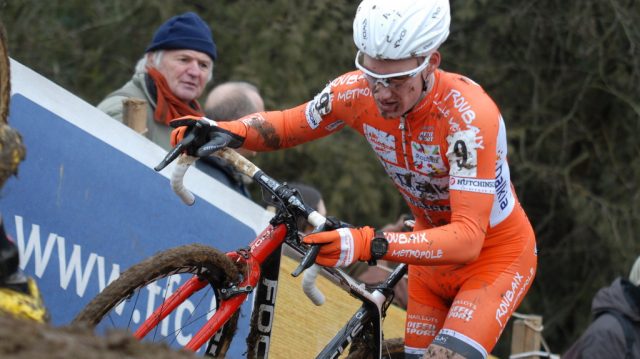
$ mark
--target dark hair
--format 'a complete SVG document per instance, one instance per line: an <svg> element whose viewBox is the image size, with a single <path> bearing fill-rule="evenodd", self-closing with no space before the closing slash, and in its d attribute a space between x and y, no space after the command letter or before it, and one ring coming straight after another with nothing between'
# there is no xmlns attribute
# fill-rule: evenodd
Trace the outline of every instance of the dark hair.
<svg viewBox="0 0 640 359"><path fill-rule="evenodd" d="M254 102L248 93L253 92L259 95L259 91L257 87L247 82L236 81L224 83L218 86L227 86L232 85L225 92L221 93L220 98L216 98L215 104L205 109L205 115L210 119L217 121L231 121L259 111Z"/></svg>

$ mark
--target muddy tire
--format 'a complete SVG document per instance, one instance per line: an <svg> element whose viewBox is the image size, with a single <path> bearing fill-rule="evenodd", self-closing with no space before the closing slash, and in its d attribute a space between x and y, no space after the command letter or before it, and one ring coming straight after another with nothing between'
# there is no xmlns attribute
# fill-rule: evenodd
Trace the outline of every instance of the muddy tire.
<svg viewBox="0 0 640 359"><path fill-rule="evenodd" d="M181 309L182 305L172 312L176 324L171 328L172 332L158 340L158 333L153 333L154 339L172 345L177 341L180 346L177 336L184 337L190 329L186 329L186 325L194 325L194 321L202 318L183 318L183 313L192 314L196 311L194 303L208 305L217 308L220 302L220 294L219 290L231 282L236 282L241 274L234 264L226 255L211 247L195 244L173 248L156 254L144 261L129 268L110 284L89 303L85 307L73 320L73 324L88 326L92 328L101 327L105 330L114 328L135 331L137 324L150 315L149 303L155 304L151 308L155 308L162 304L157 299L166 298L172 291L172 286L194 275L201 275L210 283L190 298L202 295L202 299L196 298ZM214 336L217 342L216 355L223 358L235 332L239 311L221 329L223 334ZM164 322L171 322L171 316L159 323L157 332L170 325ZM207 307L204 316L212 310ZM148 316L143 316L144 311ZM145 337L145 341L151 340ZM150 332L147 337L152 336Z"/></svg>

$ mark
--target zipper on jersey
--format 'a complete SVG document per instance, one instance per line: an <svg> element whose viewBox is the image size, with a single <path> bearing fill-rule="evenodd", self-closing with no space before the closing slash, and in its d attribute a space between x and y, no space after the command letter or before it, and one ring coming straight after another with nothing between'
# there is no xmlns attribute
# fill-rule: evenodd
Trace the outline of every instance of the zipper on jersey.
<svg viewBox="0 0 640 359"><path fill-rule="evenodd" d="M403 114L400 119L399 128L401 131L401 136L402 148L403 156L405 164L407 170L413 178L413 172L409 166L407 146L406 133L407 127L406 118L407 114ZM436 227L434 222L429 214L428 210L422 210L425 216L432 228Z"/></svg>
<svg viewBox="0 0 640 359"><path fill-rule="evenodd" d="M406 169L411 172L407 156L406 133L406 114L403 114L400 119L399 128L401 131L402 151Z"/></svg>

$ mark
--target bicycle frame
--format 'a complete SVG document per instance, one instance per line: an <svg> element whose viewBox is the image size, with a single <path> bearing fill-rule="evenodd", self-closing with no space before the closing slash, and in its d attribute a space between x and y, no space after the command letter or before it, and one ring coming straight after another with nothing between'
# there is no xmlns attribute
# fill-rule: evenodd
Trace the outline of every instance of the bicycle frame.
<svg viewBox="0 0 640 359"><path fill-rule="evenodd" d="M279 248L284 241L287 232L285 224L280 224L275 227L269 225L249 246L249 250L245 249L226 253L234 262L243 261L247 264L247 274L242 282L226 290L228 299L223 299L218 310L194 336L185 347L187 350L196 351L206 343L222 326L240 306L249 294L256 286L261 275L261 265L269 255ZM142 339L146 334L190 296L207 285L207 281L196 276L190 279L173 293L162 306L155 310L151 316L147 318L134 334L137 339Z"/></svg>
<svg viewBox="0 0 640 359"><path fill-rule="evenodd" d="M263 325L257 338L257 352L260 358L268 356L273 309L275 305L275 291L272 287L277 286L279 268L280 248L285 242L303 257L300 266L291 274L296 276L312 265L319 250L319 245L308 248L300 243L296 227L291 225L291 209L298 215L304 215L310 223L321 231L327 221L325 217L303 203L293 191L265 174L251 163L231 150L225 149L217 152L217 156L224 158L239 170L252 178L281 202L277 212L267 228L260 233L247 247L225 254L235 263L239 263L247 268L240 282L229 287L221 289L222 299L215 313L199 331L194 335L185 348L192 351L196 351L215 335L239 308L251 291L256 290L256 304L261 300L263 305L255 305L258 309L271 306L264 313L272 316L268 320L269 326ZM317 358L337 358L357 336L364 330L366 325L371 324L373 351L380 358L382 351L382 321L393 298L393 287L407 272L407 266L401 263L383 283L368 290L365 284L358 282L337 268L322 268L328 277L346 291L364 303L345 325L318 355ZM168 299L166 303L155 311L138 329L134 334L136 338L141 339L153 328L190 296L208 284L206 279L195 276L177 289ZM172 189L188 204L192 204L195 197L182 186L182 179L189 166L196 160L191 157L181 155L171 177ZM252 316L252 321L257 320L260 327L263 312L259 312L257 316ZM272 258L278 262L271 266L264 266ZM252 324L252 331L257 326Z"/></svg>

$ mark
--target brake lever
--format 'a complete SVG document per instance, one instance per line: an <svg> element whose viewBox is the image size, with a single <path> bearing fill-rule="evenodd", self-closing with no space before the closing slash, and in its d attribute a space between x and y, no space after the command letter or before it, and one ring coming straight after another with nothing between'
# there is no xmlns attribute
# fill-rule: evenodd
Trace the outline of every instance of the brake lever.
<svg viewBox="0 0 640 359"><path fill-rule="evenodd" d="M158 172L162 170L172 162L183 152L187 145L191 143L195 138L195 136L192 131L184 137L182 141L181 141L171 150L168 153L160 163L154 167L154 170Z"/></svg>
<svg viewBox="0 0 640 359"><path fill-rule="evenodd" d="M293 277L297 277L305 270L312 266L315 262L316 258L319 253L320 249L320 245L314 244L316 245L311 245L310 249L307 252L302 259L300 263L297 267L291 274Z"/></svg>
<svg viewBox="0 0 640 359"><path fill-rule="evenodd" d="M313 244L307 252L303 257L300 263L291 275L295 277L299 276L302 272L310 267L315 263L316 258L319 253L321 244ZM327 217L325 223L313 231L314 233L317 232L327 231L345 227L348 228L352 228L354 227L350 224L339 220L334 217Z"/></svg>

